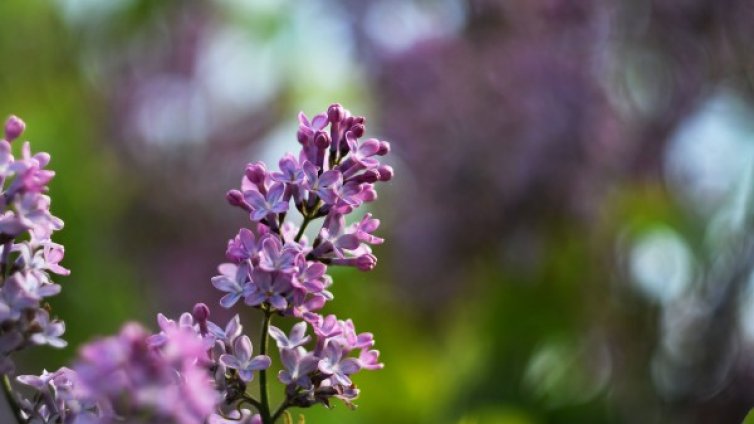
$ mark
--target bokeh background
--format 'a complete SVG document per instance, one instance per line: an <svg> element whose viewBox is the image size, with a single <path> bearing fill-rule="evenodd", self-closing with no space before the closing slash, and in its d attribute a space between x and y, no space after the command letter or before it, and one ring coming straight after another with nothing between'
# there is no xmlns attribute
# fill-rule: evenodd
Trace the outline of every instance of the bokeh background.
<svg viewBox="0 0 754 424"><path fill-rule="evenodd" d="M754 403L754 52L754 4L749 0L254 0L3 0L0 5L0 115L17 114L25 119L34 148L50 151L58 175L51 186L54 212L67 223L56 239L67 247L65 265L74 271L51 304L67 323L70 346L60 352L41 347L25 357L20 371L38 373L67 363L82 341L116 331L128 319L154 326L158 310L174 316L201 300L215 306L220 295L208 284L227 242L246 218L224 202L225 191L238 185L245 162L261 159L274 164L281 153L296 150L296 115L301 109L311 116L335 101L368 118L367 135L392 141L396 178L382 190L371 211L383 220L380 264L374 273L334 270L336 300L327 307L375 334L387 368L356 379L362 390L358 411L307 409L307 423L740 423ZM255 335L259 316L243 311L248 332ZM230 316L216 306L213 316L221 322Z"/></svg>

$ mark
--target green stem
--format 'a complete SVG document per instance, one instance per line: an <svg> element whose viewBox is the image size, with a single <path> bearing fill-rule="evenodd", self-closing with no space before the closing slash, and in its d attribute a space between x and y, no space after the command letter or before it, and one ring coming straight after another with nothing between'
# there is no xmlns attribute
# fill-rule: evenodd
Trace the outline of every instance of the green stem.
<svg viewBox="0 0 754 424"><path fill-rule="evenodd" d="M285 400L278 408L275 412L272 417L272 422L274 423L286 410L290 405L288 403L288 399Z"/></svg>
<svg viewBox="0 0 754 424"><path fill-rule="evenodd" d="M260 396L260 404L259 411L263 424L271 424L274 422L271 417L270 412L269 401L267 387L267 375L266 370L261 370L259 374ZM265 310L260 340L261 347L260 348L260 355L267 355L269 326L271 321L272 314L269 310Z"/></svg>
<svg viewBox="0 0 754 424"><path fill-rule="evenodd" d="M245 394L244 394L241 399L240 403L247 403L253 406L257 411L258 413L261 408L261 405L259 401L252 397Z"/></svg>
<svg viewBox="0 0 754 424"><path fill-rule="evenodd" d="M20 407L17 402L13 393L13 392L8 375L2 374L2 382L3 392L7 402L9 405L16 419L19 424L26 423L26 421L22 416Z"/></svg>
<svg viewBox="0 0 754 424"><path fill-rule="evenodd" d="M303 216L303 221L301 226L297 234L296 235L294 240L297 242L300 240L304 233L304 231L309 223L313 218L312 218L307 214Z"/></svg>

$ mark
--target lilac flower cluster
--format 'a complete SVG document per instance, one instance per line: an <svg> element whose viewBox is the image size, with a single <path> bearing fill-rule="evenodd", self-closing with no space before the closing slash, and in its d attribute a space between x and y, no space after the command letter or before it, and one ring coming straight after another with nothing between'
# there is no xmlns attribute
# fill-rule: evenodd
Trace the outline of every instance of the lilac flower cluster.
<svg viewBox="0 0 754 424"><path fill-rule="evenodd" d="M373 269L377 262L369 246L384 241L373 234L380 222L367 213L357 222L347 226L344 218L359 206L376 199L374 184L392 178L392 169L374 158L389 153L389 143L373 139L357 142L364 132L364 117L353 116L339 105L332 105L326 114L317 115L310 121L301 113L298 137L303 149L297 158L287 153L280 161L280 172L269 172L263 163L248 164L241 189L228 192L228 201L249 213L253 229L242 229L228 244L226 255L230 262L219 265L220 274L212 279L212 284L225 293L219 304L228 309L241 302L261 310L264 315L260 354L255 356L250 337L244 334L238 314L223 327L210 321L210 308L201 303L175 321L159 313L157 320L161 332L151 335L136 323L126 324L118 335L94 341L82 347L75 366L36 376L26 375L16 378L35 392L30 399L22 398L15 403L19 422L79 424L125 422L193 424L212 423L274 423L291 407L329 406L332 398L342 399L349 407L360 392L351 377L361 370L375 370L383 367L371 333L357 333L352 321L317 313L333 296L329 289L333 279L326 274L329 265L351 266L364 271ZM11 278L33 278L46 290L53 286L45 272L67 272L57 264L63 253L48 243L35 250L30 247L17 247L19 269ZM267 354L268 338L275 340L283 367L277 378L285 385L284 400L274 412L269 405L266 372L273 362ZM31 341L62 345L45 311L34 313L40 330L32 334ZM270 324L273 315L300 318L289 334ZM304 234L307 225L318 218L325 218L311 245ZM285 221L291 201L304 218L300 226ZM258 376L259 400L248 393L248 386ZM310 326L314 337L305 333Z"/></svg>
<svg viewBox="0 0 754 424"><path fill-rule="evenodd" d="M383 243L382 239L371 234L379 227L379 221L367 213L362 220L349 226L345 226L345 217L359 206L377 199L374 183L391 180L393 173L392 168L379 162L376 157L390 152L389 143L371 138L359 143L358 138L364 134L364 117L353 116L339 105L332 105L326 113L316 115L311 121L302 113L299 117L298 139L302 146L299 155L286 154L279 162L279 171L268 171L264 163L259 162L247 165L240 190L232 190L226 195L229 202L249 213L254 230L243 228L228 244L226 255L231 262L220 266L220 275L212 279L213 286L227 293L220 302L228 309L241 299L248 305L258 307L265 305L284 315L291 315L301 318L321 308L333 296L327 289L333 281L326 274L327 264L350 266L366 271L373 269L378 261L368 245ZM303 233L310 221L324 216L323 226L311 245ZM300 227L285 221L291 202L304 219Z"/></svg>
<svg viewBox="0 0 754 424"><path fill-rule="evenodd" d="M82 347L78 360L73 369L63 368L53 373L44 373L40 376L23 375L18 377L18 381L35 389L35 396L30 400L22 400L23 417L30 422L47 423L91 423L132 422L194 424L202 424L215 408L217 396L206 368L207 342L190 329L174 325L161 333L158 340L138 324L130 323L125 325L118 335L92 342ZM139 421L128 421L137 416Z"/></svg>
<svg viewBox="0 0 754 424"><path fill-rule="evenodd" d="M392 179L393 169L377 160L390 152L390 143L371 138L359 142L365 131L365 118L353 115L338 104L333 104L326 111L310 119L301 112L299 116L298 140L302 147L298 155L286 154L280 159L277 171L270 171L263 162L247 164L240 190L231 190L226 196L230 204L248 212L252 224L251 228L243 228L228 244L226 256L230 262L219 266L220 274L212 279L212 284L225 294L219 303L229 309L240 301L263 311L269 334L276 342L284 368L277 377L286 387L284 402L274 414L266 409L266 392L264 370L260 379L262 402L259 412L264 423L272 422L288 407L308 407L318 403L329 405L329 399L338 397L350 405L359 392L350 377L362 369L379 369L378 351L372 349L374 341L370 333L357 333L351 320L339 320L333 315L324 316L317 313L333 296L329 289L333 280L327 273L328 265L351 266L363 271L372 270L378 262L369 245L381 244L384 240L374 235L380 222L367 213L355 223L346 226L346 217L363 204L377 199L375 184ZM268 323L272 315L290 316L303 320L293 326L290 336ZM311 244L305 234L306 227L319 217L324 219ZM302 217L301 225L286 220L292 204ZM262 335L262 354L266 353L267 334ZM309 326L315 339L305 333ZM314 345L310 350L304 346L311 341Z"/></svg>
<svg viewBox="0 0 754 424"><path fill-rule="evenodd" d="M31 154L29 141L23 144L20 157L14 157L11 143L23 134L25 127L24 121L12 115L6 122L4 128L4 138L0 140L0 239L0 335L0 374L13 373L14 365L9 355L31 345L48 345L58 348L66 346L66 342L61 338L65 330L64 322L51 318L49 306L43 300L59 293L61 288L51 280L50 274L68 275L69 271L59 264L64 255L64 247L50 240L53 232L63 227L63 221L49 213L50 199L45 193L49 190L47 185L56 173L45 168L50 161L50 155L46 153Z"/></svg>

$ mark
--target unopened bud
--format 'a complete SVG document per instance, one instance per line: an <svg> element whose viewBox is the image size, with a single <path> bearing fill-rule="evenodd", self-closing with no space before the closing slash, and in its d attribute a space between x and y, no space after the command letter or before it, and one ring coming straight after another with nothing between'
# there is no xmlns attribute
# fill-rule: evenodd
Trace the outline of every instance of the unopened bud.
<svg viewBox="0 0 754 424"><path fill-rule="evenodd" d="M11 142L20 136L24 131L26 126L24 122L19 118L12 114L6 121L4 128L5 138L8 142Z"/></svg>
<svg viewBox="0 0 754 424"><path fill-rule="evenodd" d="M390 153L391 147L390 143L386 141L381 141L380 143L380 147L376 154L380 156L382 156L386 155Z"/></svg>
<svg viewBox="0 0 754 424"><path fill-rule="evenodd" d="M363 136L365 132L365 128L363 124L356 124L352 126L351 126L350 130L354 135L355 137L359 138Z"/></svg>
<svg viewBox="0 0 754 424"><path fill-rule="evenodd" d="M394 174L393 168L391 166L387 165L382 165L377 168L377 172L379 173L379 180L382 181L389 181L393 178Z"/></svg>
<svg viewBox="0 0 754 424"><path fill-rule="evenodd" d="M233 206L240 207L245 209L248 205L244 198L242 193L238 190L232 189L226 193L226 200Z"/></svg>
<svg viewBox="0 0 754 424"><path fill-rule="evenodd" d="M262 162L248 164L245 170L245 174L249 181L254 184L258 185L263 184L266 176L266 168Z"/></svg>
<svg viewBox="0 0 754 424"><path fill-rule="evenodd" d="M206 304L202 303L197 303L194 307L192 312L193 318L198 322L204 322L209 318L210 314L210 309Z"/></svg>
<svg viewBox="0 0 754 424"><path fill-rule="evenodd" d="M327 148L330 144L330 136L324 131L318 131L315 136L315 145L320 148L323 149Z"/></svg>
<svg viewBox="0 0 754 424"><path fill-rule="evenodd" d="M344 115L344 111L342 106L336 103L329 106L327 113L328 119L331 123L339 122L343 119Z"/></svg>

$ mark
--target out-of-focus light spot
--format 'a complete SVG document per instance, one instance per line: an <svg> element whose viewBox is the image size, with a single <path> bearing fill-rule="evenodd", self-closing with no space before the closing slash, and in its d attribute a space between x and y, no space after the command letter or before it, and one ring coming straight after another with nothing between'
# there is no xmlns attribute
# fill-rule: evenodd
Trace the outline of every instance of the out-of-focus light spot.
<svg viewBox="0 0 754 424"><path fill-rule="evenodd" d="M682 123L672 138L668 147L667 162L668 177L673 189L690 202L698 211L708 214L715 212L734 188L736 183L742 179L751 165L754 154L754 110L744 101L733 92L719 89L718 93L705 102L699 109Z"/></svg>
<svg viewBox="0 0 754 424"><path fill-rule="evenodd" d="M751 217L752 205L752 190L754 190L754 156L748 155L748 163L744 167L742 178L736 182L728 201L722 204L710 219L707 229L705 242L709 250L713 252L724 249L742 236Z"/></svg>
<svg viewBox="0 0 754 424"><path fill-rule="evenodd" d="M241 13L249 15L263 15L274 14L287 6L289 2L285 0L214 0L219 4L227 8L234 13Z"/></svg>
<svg viewBox="0 0 754 424"><path fill-rule="evenodd" d="M189 80L175 76L163 76L153 78L141 85L136 97L136 105L132 121L139 136L148 142L166 147L180 143L194 143L204 141L208 134L208 120L206 102L195 85Z"/></svg>
<svg viewBox="0 0 754 424"><path fill-rule="evenodd" d="M604 344L594 340L576 343L569 341L561 341L557 340L548 342L539 348L532 356L527 366L524 376L524 383L527 389L550 406L555 407L586 402L601 392L609 379L612 369L610 355Z"/></svg>
<svg viewBox="0 0 754 424"><path fill-rule="evenodd" d="M210 35L205 42L197 60L197 79L205 87L207 96L212 105L213 112L216 116L231 119L238 115L244 114L268 100L277 92L280 86L280 70L271 46L258 41L237 29L227 28Z"/></svg>
<svg viewBox="0 0 754 424"><path fill-rule="evenodd" d="M671 229L664 227L656 227L640 235L631 249L629 260L630 271L634 280L641 292L650 299L664 303L677 299L686 289L692 280L693 257L689 249L682 239Z"/></svg>
<svg viewBox="0 0 754 424"><path fill-rule="evenodd" d="M261 148L257 146L253 146L254 151L249 153L249 157L255 157L262 161L267 165L268 169L277 170L278 166L278 160L286 153L297 154L297 149L301 149L296 137L298 126L289 122L285 122L275 128L262 139L260 144Z"/></svg>
<svg viewBox="0 0 754 424"><path fill-rule="evenodd" d="M713 363L709 363L709 345L711 331L716 333L721 330L711 326L721 323L715 319L716 309L704 295L700 296L700 291L695 292L666 306L662 309L659 349L654 354L651 365L651 375L658 393L667 399L677 399L695 396L702 398L710 398L725 388L729 382L730 374L738 355L737 341L734 339L724 345L715 346L718 352ZM718 343L724 340L718 339Z"/></svg>
<svg viewBox="0 0 754 424"><path fill-rule="evenodd" d="M747 287L740 298L739 318L741 331L743 336L748 343L754 344L754 273L750 277Z"/></svg>
<svg viewBox="0 0 754 424"><path fill-rule="evenodd" d="M83 25L88 23L95 22L112 15L128 6L134 0L57 0L55 3L59 8L64 19L69 25Z"/></svg>
<svg viewBox="0 0 754 424"><path fill-rule="evenodd" d="M627 55L625 62L622 67L624 75L625 96L631 106L644 116L653 116L663 111L668 105L669 93L672 81L666 60L659 54L649 51L643 51Z"/></svg>
<svg viewBox="0 0 754 424"><path fill-rule="evenodd" d="M288 52L280 57L291 72L290 81L297 93L312 99L319 97L330 97L335 93L346 90L357 82L357 69L354 59L355 48L352 34L348 25L349 19L343 12L319 2L302 2L292 10L290 26L287 32L281 34L277 42L277 50ZM307 102L305 98L304 107L312 106L315 102Z"/></svg>
<svg viewBox="0 0 754 424"><path fill-rule="evenodd" d="M465 11L460 1L451 0L440 0L432 2L419 2L399 0L374 1L369 7L365 23L368 36L379 46L389 51L397 52L405 50L422 40L445 37L455 34L462 28L465 18Z"/></svg>

